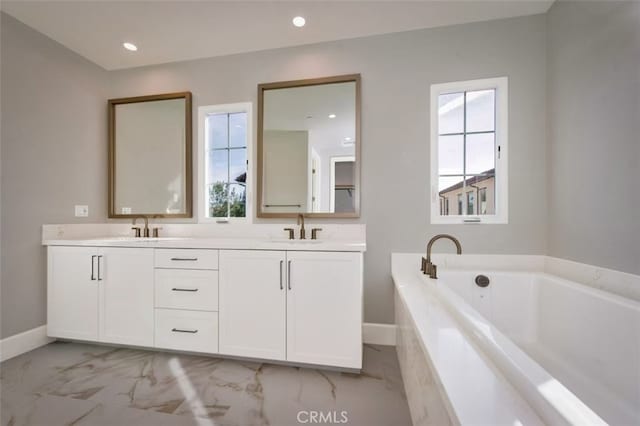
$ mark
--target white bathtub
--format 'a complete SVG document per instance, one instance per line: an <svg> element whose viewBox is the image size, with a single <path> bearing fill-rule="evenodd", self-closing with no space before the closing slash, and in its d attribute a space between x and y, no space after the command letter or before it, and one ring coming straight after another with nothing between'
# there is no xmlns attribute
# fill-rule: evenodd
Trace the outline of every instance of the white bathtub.
<svg viewBox="0 0 640 426"><path fill-rule="evenodd" d="M441 271L438 280L423 278L423 283L429 287L508 379L547 424L584 424L640 425L640 302L631 300L540 272L493 272L489 270L471 271ZM490 279L490 285L484 289L475 284L474 279L481 273Z"/></svg>

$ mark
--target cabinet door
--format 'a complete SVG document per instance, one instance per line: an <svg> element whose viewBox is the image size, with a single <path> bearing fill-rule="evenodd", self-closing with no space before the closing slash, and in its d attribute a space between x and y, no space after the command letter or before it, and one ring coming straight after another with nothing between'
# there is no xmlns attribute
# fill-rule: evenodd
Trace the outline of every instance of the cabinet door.
<svg viewBox="0 0 640 426"><path fill-rule="evenodd" d="M287 252L287 265L290 272L288 279L287 312L287 361L329 365L360 369L362 365L362 255L358 253L330 252Z"/></svg>
<svg viewBox="0 0 640 426"><path fill-rule="evenodd" d="M219 277L219 351L223 354L279 360L285 359L286 294L284 285L285 252L271 251L257 251L225 250L220 252Z"/></svg>
<svg viewBox="0 0 640 426"><path fill-rule="evenodd" d="M48 256L47 335L55 337L94 341L98 340L98 289L99 283L97 279L97 248L52 246L48 250Z"/></svg>
<svg viewBox="0 0 640 426"><path fill-rule="evenodd" d="M154 260L153 249L141 248L102 248L99 254L100 280L100 332L99 337L101 342L147 346L153 346L154 340Z"/></svg>

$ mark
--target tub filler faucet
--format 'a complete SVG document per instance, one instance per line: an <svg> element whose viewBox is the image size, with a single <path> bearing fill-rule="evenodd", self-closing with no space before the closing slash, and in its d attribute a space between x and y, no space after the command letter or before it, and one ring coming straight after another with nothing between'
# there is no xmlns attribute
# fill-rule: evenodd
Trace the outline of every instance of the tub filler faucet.
<svg viewBox="0 0 640 426"><path fill-rule="evenodd" d="M447 234L437 234L428 242L426 252L426 258L422 256L422 262L421 271L426 275L433 279L437 279L437 266L431 262L431 253L432 247L435 242L440 239L448 239L452 241L456 246L458 256L462 254L462 249L459 240L451 235Z"/></svg>

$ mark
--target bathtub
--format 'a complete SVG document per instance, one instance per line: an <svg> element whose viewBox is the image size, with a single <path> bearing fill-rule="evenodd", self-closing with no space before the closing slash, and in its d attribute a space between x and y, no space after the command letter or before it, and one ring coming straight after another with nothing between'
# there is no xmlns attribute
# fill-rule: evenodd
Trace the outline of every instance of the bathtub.
<svg viewBox="0 0 640 426"><path fill-rule="evenodd" d="M457 320L458 324L465 330L538 414L546 424L589 425L593 424L640 425L640 302L634 301L542 272L510 272L479 270L442 270L437 280L421 277L423 282ZM474 282L478 275L489 277L489 286L481 287Z"/></svg>

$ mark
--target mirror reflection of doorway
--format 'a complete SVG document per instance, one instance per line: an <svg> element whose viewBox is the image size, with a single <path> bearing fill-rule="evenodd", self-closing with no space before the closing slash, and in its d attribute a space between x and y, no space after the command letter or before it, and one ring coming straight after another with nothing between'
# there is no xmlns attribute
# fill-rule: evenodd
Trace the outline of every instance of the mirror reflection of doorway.
<svg viewBox="0 0 640 426"><path fill-rule="evenodd" d="M311 205L311 212L321 212L320 195L320 189L321 175L320 177L321 169L321 159L319 155L315 149L311 148L311 154L310 181L311 187L309 205Z"/></svg>
<svg viewBox="0 0 640 426"><path fill-rule="evenodd" d="M354 196L355 184L355 156L331 157L331 180L330 187L331 191L330 208L330 212L339 213L351 212L355 211L355 200Z"/></svg>

